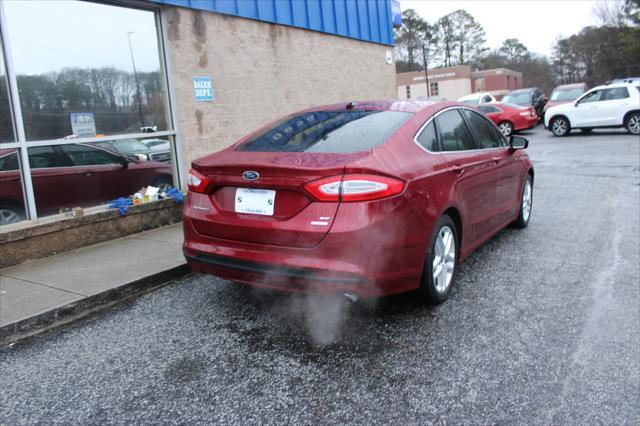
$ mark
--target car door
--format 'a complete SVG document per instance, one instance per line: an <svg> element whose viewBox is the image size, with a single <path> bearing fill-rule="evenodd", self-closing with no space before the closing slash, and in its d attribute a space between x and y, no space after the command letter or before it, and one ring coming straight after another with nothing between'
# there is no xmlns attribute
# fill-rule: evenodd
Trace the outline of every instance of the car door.
<svg viewBox="0 0 640 426"><path fill-rule="evenodd" d="M95 147L79 144L61 145L63 151L74 165L82 179L82 187L78 190L81 206L92 206L101 204L119 197L131 195L131 189L127 179L127 171L123 164L124 158L116 156L109 152Z"/></svg>
<svg viewBox="0 0 640 426"><path fill-rule="evenodd" d="M604 90L595 90L585 95L577 101L575 107L570 110L570 123L572 127L596 127L601 125L602 119L600 109L604 92Z"/></svg>
<svg viewBox="0 0 640 426"><path fill-rule="evenodd" d="M434 119L442 155L445 161L444 168L450 173L452 180L452 197L461 210L464 225L463 234L464 241L462 245L473 244L482 239L492 227L492 218L495 214L494 192L495 180L494 172L495 166L492 153L478 148L466 121L459 108L453 108L438 114Z"/></svg>
<svg viewBox="0 0 640 426"><path fill-rule="evenodd" d="M622 125L625 113L629 110L631 103L628 90L626 87L614 87L616 88L605 89L599 106L599 110L601 117L600 125L605 126L611 126Z"/></svg>
<svg viewBox="0 0 640 426"><path fill-rule="evenodd" d="M78 197L82 185L80 173L55 146L41 146L39 147L29 147L28 154L37 212L39 216L59 213L60 209L71 208L77 205Z"/></svg>
<svg viewBox="0 0 640 426"><path fill-rule="evenodd" d="M491 221L491 230L503 226L505 222L511 220L519 207L520 193L520 166L518 161L510 150L507 142L498 129L484 117L474 111L464 109L464 113L477 143L480 148L490 154L494 163L494 203L492 208L494 215Z"/></svg>

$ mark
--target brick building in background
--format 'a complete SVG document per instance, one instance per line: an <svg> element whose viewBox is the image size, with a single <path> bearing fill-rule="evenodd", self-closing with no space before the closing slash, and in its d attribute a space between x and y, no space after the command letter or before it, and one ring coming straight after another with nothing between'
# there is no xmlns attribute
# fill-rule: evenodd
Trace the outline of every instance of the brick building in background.
<svg viewBox="0 0 640 426"><path fill-rule="evenodd" d="M412 99L429 96L445 100L454 101L463 96L477 92L489 92L499 99L509 91L522 88L523 84L522 73L503 68L472 71L469 65L459 65L450 67L432 69L428 70L429 88L429 94L427 94L426 80L424 71L419 71L400 73L396 75L397 94L400 99Z"/></svg>

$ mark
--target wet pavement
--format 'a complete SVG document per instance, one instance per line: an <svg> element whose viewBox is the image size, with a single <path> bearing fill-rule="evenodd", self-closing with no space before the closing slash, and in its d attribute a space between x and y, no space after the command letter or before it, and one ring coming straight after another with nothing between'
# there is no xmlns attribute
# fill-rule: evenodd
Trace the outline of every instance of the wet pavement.
<svg viewBox="0 0 640 426"><path fill-rule="evenodd" d="M208 276L193 275L131 302L0 351L0 424L45 423L301 423L540 424L638 424L640 420L640 139L615 130L555 139L540 127L525 134L531 141L529 152L536 167L533 214L526 230L506 229L476 251L461 267L450 299L438 307L425 307L411 294L381 300L354 307L336 305L328 300L255 291Z"/></svg>

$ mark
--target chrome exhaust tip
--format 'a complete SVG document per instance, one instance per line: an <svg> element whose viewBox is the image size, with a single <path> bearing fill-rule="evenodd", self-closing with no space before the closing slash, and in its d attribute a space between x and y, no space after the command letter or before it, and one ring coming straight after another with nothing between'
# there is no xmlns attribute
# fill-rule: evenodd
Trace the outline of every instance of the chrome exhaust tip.
<svg viewBox="0 0 640 426"><path fill-rule="evenodd" d="M344 301L350 304L354 304L358 302L359 298L359 296L353 293L347 292L341 294Z"/></svg>

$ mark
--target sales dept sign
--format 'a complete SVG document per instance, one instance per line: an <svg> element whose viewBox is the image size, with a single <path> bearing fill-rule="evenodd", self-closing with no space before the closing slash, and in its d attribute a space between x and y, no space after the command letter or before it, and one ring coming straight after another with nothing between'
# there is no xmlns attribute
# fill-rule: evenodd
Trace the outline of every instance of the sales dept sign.
<svg viewBox="0 0 640 426"><path fill-rule="evenodd" d="M94 115L93 113L85 112L72 112L69 114L72 131L72 134L76 137L82 138L87 137L96 137L96 129Z"/></svg>
<svg viewBox="0 0 640 426"><path fill-rule="evenodd" d="M215 99L215 95L213 86L213 82L211 77L193 77L193 83L196 101L212 101Z"/></svg>

